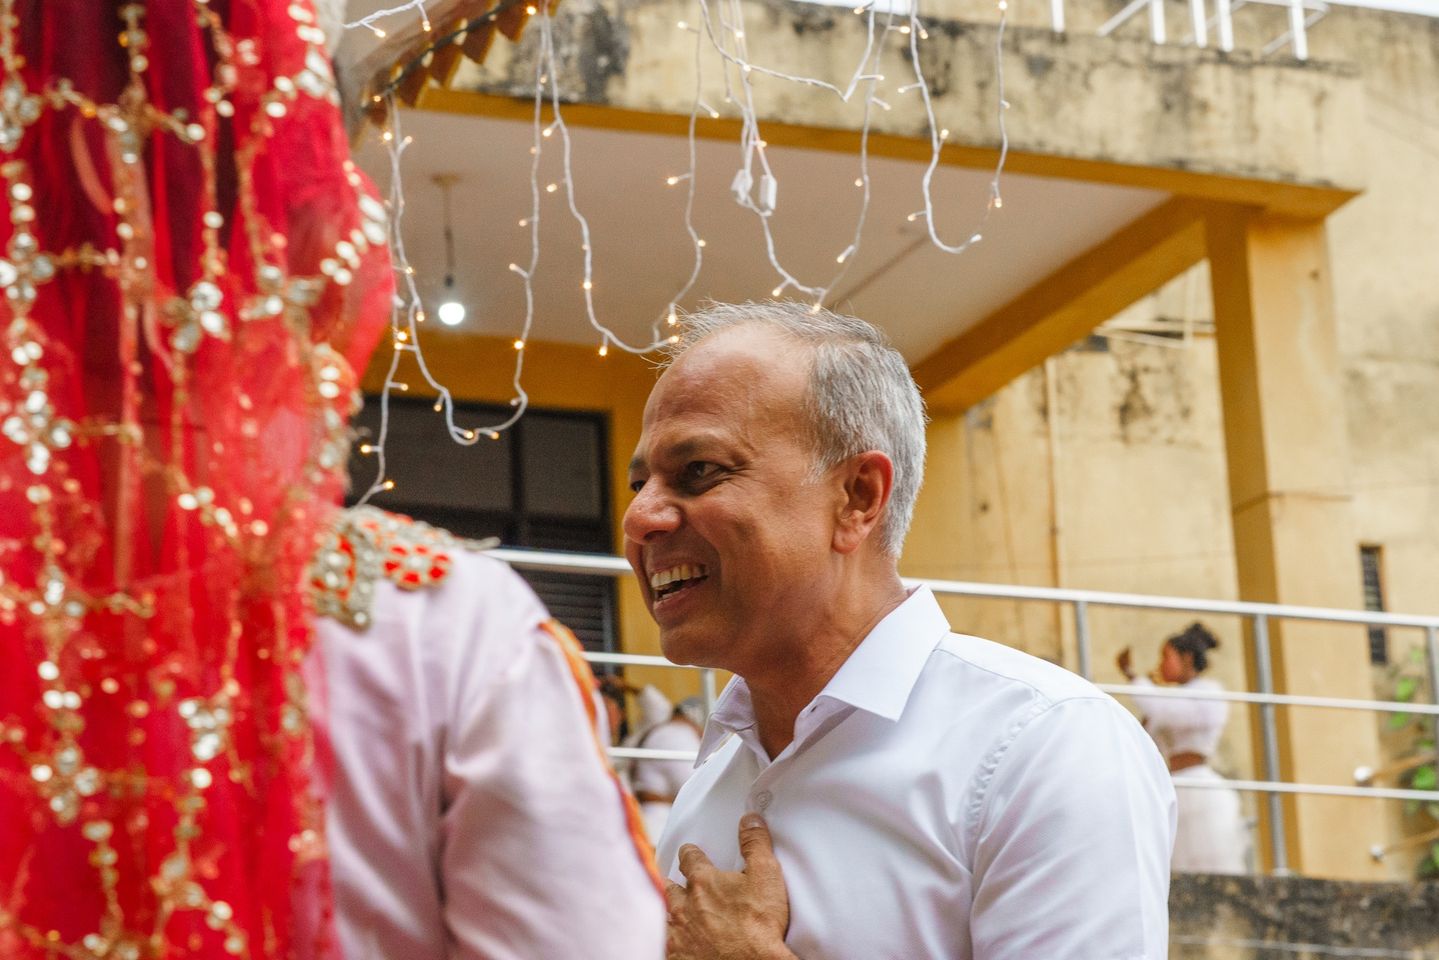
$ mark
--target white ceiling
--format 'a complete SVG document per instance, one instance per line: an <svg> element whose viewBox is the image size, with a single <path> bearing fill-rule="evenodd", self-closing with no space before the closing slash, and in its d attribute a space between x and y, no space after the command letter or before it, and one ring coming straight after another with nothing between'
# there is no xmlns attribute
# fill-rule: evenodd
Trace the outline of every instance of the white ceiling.
<svg viewBox="0 0 1439 960"><path fill-rule="evenodd" d="M921 224L906 221L921 206L922 163L871 158L872 203L860 251L829 303L884 327L912 363L1077 255L1168 198L1161 192L1011 174L1003 180L1004 205L984 228L984 240L962 255L948 255L928 244ZM455 280L470 313L460 331L512 337L524 321L523 282L508 266L530 260L530 231L517 225L530 211L529 152L534 130L527 123L406 110L400 128L414 140L403 156L405 245L428 309L438 306L444 274L441 191L432 181L434 174L458 174L452 202L457 264ZM590 222L594 260L594 295L598 319L630 342L641 343L690 273L693 250L683 226L684 183L667 187L665 179L688 169L686 138L573 127L571 131L576 204ZM774 147L767 150L780 184L772 222L780 262L802 281L821 285L837 270L836 256L849 244L860 205L857 155ZM705 242L703 272L683 307L703 300L767 299L779 279L764 255L763 234L756 215L735 205L728 188L742 158L737 143L700 140L694 221ZM536 276L536 323L530 339L599 344L584 314L580 231L565 205L563 186L551 195L543 186L561 180L561 136L544 139L541 185L541 255ZM953 244L972 234L988 198L989 173L946 166L935 173L933 193L941 237ZM356 158L384 192L390 183L390 163L375 131L369 130Z"/></svg>

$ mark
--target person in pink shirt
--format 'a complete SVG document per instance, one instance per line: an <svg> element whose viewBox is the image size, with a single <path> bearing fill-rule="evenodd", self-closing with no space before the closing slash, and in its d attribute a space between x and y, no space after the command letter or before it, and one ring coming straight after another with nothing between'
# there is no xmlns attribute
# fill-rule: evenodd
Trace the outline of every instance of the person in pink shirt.
<svg viewBox="0 0 1439 960"><path fill-rule="evenodd" d="M594 682L572 636L554 621L524 581L508 567L441 530L363 506L339 513L311 566L312 595L319 615L311 688L328 696L321 712L335 767L326 812L337 931L346 960L537 960L578 956L591 960L655 960L663 954L664 909L652 858L632 800L624 793L606 761L597 734Z"/></svg>

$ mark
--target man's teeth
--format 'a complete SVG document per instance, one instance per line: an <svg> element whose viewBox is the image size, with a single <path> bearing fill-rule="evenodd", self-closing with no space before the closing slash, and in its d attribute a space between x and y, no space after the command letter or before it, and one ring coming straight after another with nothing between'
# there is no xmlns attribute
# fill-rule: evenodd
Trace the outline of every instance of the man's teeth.
<svg viewBox="0 0 1439 960"><path fill-rule="evenodd" d="M702 577L706 575L705 566L696 564L682 564L677 566L660 571L653 572L650 576L650 585L653 590L659 590L673 583L686 580Z"/></svg>

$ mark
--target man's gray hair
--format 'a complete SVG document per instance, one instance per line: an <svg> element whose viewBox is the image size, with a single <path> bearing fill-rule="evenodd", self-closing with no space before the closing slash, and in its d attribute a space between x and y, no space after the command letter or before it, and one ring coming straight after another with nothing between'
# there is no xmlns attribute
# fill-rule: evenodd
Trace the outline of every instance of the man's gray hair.
<svg viewBox="0 0 1439 960"><path fill-rule="evenodd" d="M711 304L684 318L677 340L665 346L666 367L708 337L730 328L753 324L769 328L809 347L812 359L806 404L816 456L815 477L858 453L873 450L884 452L894 464L892 495L878 528L882 546L889 555L898 556L909 528L924 469L926 445L924 404L904 359L882 332L863 320L796 302L769 301L738 304Z"/></svg>

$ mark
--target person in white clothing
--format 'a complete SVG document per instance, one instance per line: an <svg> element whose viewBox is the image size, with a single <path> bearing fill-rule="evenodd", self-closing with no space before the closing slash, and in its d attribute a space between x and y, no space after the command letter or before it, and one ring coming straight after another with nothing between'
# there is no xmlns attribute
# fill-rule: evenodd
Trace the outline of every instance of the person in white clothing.
<svg viewBox="0 0 1439 960"><path fill-rule="evenodd" d="M661 836L670 811L680 789L693 772L693 762L685 760L639 759L634 762L631 777L634 794L640 805L648 836L654 841ZM674 707L668 720L652 727L637 740L635 746L647 749L697 753L705 720L703 701L698 697L688 697Z"/></svg>
<svg viewBox="0 0 1439 960"><path fill-rule="evenodd" d="M592 680L572 636L553 621L528 586L509 568L440 530L371 507L342 511L311 565L318 637L309 687L328 701L319 712L335 765L326 817L338 937L346 960L530 960L581 956L589 960L657 960L663 953L665 909L637 813L603 759Z"/></svg>
<svg viewBox="0 0 1439 960"><path fill-rule="evenodd" d="M1093 686L1058 667L979 638L954 635L929 590L906 590L896 568L924 467L925 423L922 402L903 359L871 325L804 304L713 305L686 320L648 402L629 477L635 496L624 517L626 552L670 660L733 671L702 738L700 767L679 793L659 846L659 868L669 876L669 960L744 958L823 960L1157 960L1167 955L1167 896L1175 811L1174 791L1158 751L1131 714Z"/></svg>
<svg viewBox="0 0 1439 960"><path fill-rule="evenodd" d="M676 707L665 694L651 683L638 688L625 682L621 676L613 674L600 678L600 688L608 717L609 744L634 749L653 730L671 719ZM627 789L633 791L633 774L635 761L627 758L614 758L611 764ZM628 733L622 736L626 697L633 695L638 719Z"/></svg>
<svg viewBox="0 0 1439 960"><path fill-rule="evenodd" d="M1136 694L1132 695L1147 730L1165 756L1178 790L1178 827L1171 868L1177 872L1239 874L1248 872L1250 837L1238 791L1221 785L1225 780L1208 763L1221 739L1228 717L1228 702L1215 699L1194 699ZM1151 688L1164 687L1211 692L1223 691L1223 686L1212 678L1200 676L1208 666L1208 652L1218 647L1218 640L1202 625L1196 622L1162 643L1158 667L1148 676L1135 677L1128 648L1119 655L1118 666L1134 685Z"/></svg>

